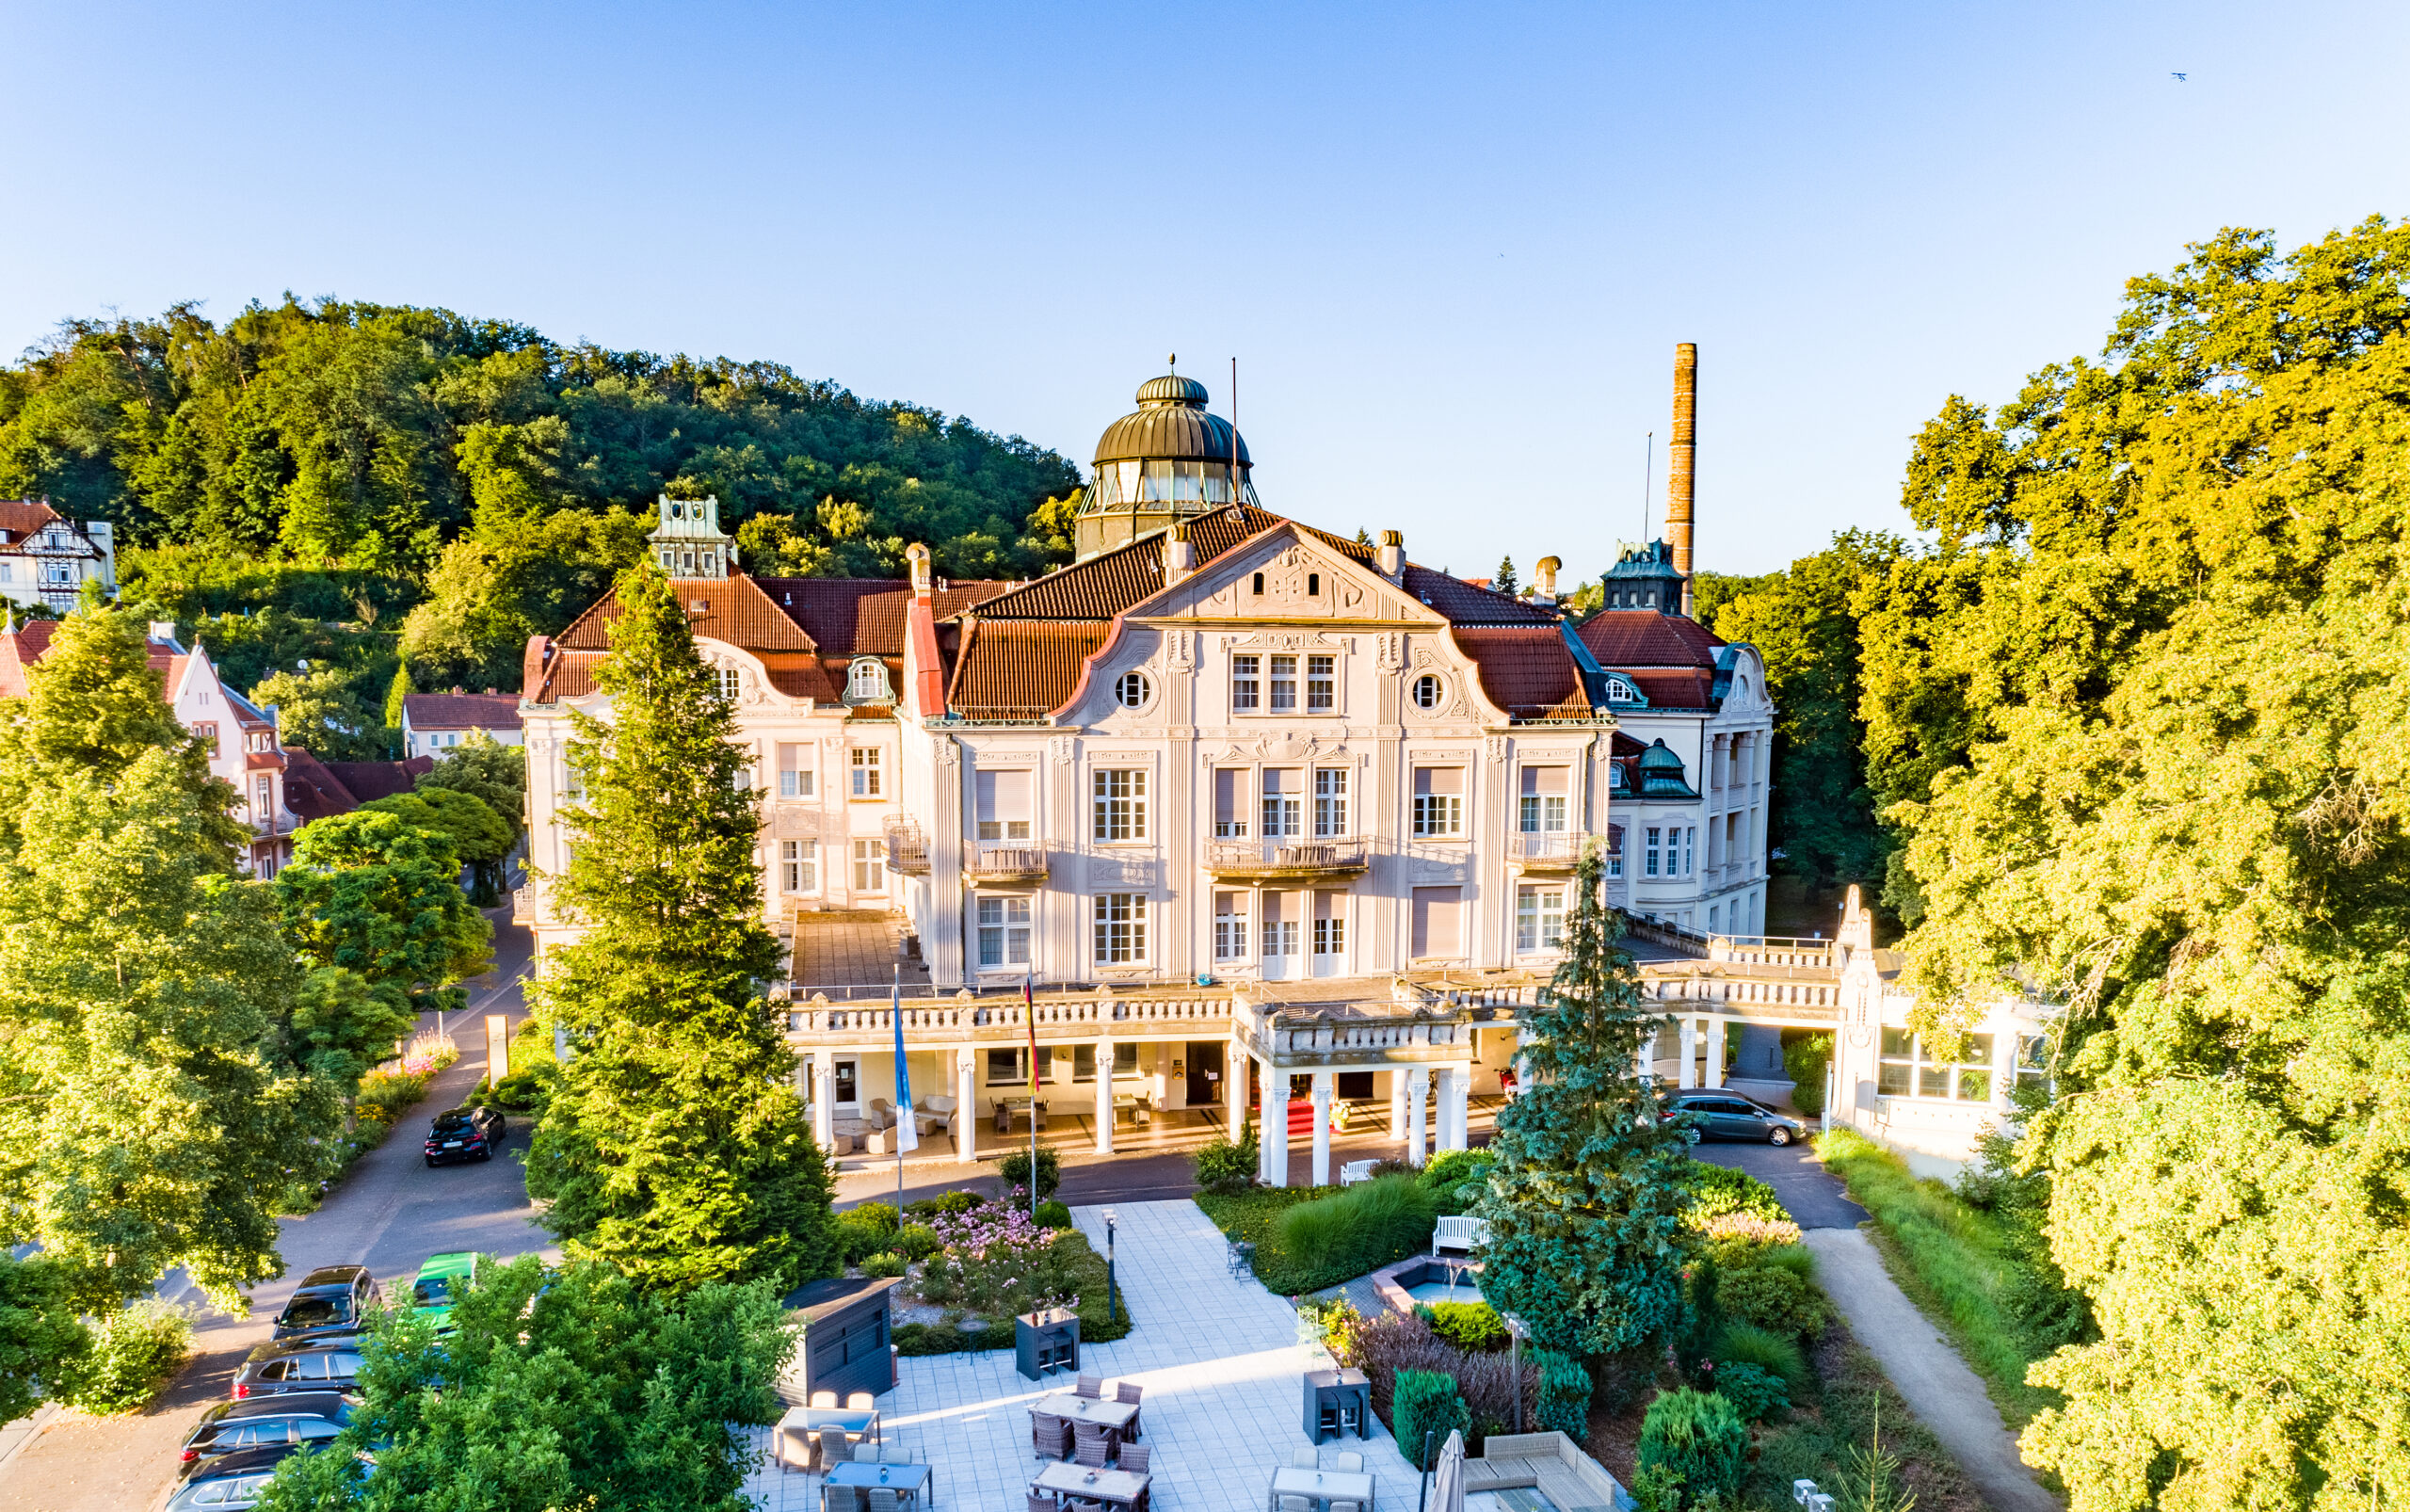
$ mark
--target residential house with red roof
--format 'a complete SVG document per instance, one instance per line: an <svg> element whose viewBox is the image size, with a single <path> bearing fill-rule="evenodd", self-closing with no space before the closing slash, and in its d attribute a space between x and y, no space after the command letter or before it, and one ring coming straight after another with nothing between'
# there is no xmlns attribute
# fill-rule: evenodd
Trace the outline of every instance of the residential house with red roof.
<svg viewBox="0 0 2410 1512"><path fill-rule="evenodd" d="M58 515L45 501L0 500L0 601L29 606L45 606L63 615L78 603L84 581L95 578L109 594L115 593L113 526L105 521L73 522Z"/></svg>
<svg viewBox="0 0 2410 1512"><path fill-rule="evenodd" d="M480 733L502 745L520 745L522 736L519 696L489 690L482 694L468 694L457 688L448 693L405 695L401 730L405 757L433 756L458 747Z"/></svg>

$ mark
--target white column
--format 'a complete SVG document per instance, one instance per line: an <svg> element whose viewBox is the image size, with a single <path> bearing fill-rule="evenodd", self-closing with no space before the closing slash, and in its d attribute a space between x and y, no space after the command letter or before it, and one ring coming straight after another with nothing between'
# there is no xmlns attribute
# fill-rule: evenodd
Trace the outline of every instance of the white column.
<svg viewBox="0 0 2410 1512"><path fill-rule="evenodd" d="M956 1123L957 1158L964 1163L974 1163L976 1159L977 1133L979 1123L976 1094L978 1084L977 1070L981 1052L972 1048L962 1048L956 1052Z"/></svg>
<svg viewBox="0 0 2410 1512"><path fill-rule="evenodd" d="M1095 1148L1099 1154L1113 1154L1114 1118L1113 1068L1115 1045L1108 1038L1096 1046L1096 1074L1095 1078L1096 1118Z"/></svg>
<svg viewBox="0 0 2410 1512"><path fill-rule="evenodd" d="M1708 1021L1708 1045L1705 1086L1711 1088L1720 1088L1724 1085L1727 1022L1722 1017L1712 1017Z"/></svg>
<svg viewBox="0 0 2410 1512"><path fill-rule="evenodd" d="M1469 1094L1471 1077L1470 1067L1451 1066L1441 1068L1439 1073L1439 1102L1436 1145L1441 1152L1467 1149Z"/></svg>
<svg viewBox="0 0 2410 1512"><path fill-rule="evenodd" d="M1407 1079L1407 1101L1406 1159L1410 1166L1420 1166L1424 1164L1424 1144L1425 1114L1429 1070L1423 1067L1415 1067L1405 1073Z"/></svg>
<svg viewBox="0 0 2410 1512"><path fill-rule="evenodd" d="M833 1053L826 1049L811 1053L813 1136L825 1153L833 1142Z"/></svg>
<svg viewBox="0 0 2410 1512"><path fill-rule="evenodd" d="M1678 1079L1678 1088L1689 1089L1696 1085L1695 1055L1696 1047L1696 1025L1694 1020L1686 1016L1679 1021L1679 1058Z"/></svg>
<svg viewBox="0 0 2410 1512"><path fill-rule="evenodd" d="M1277 1187L1286 1187L1289 1172L1288 1074L1277 1066L1267 1066L1264 1070L1261 1144L1267 1184Z"/></svg>
<svg viewBox="0 0 2410 1512"><path fill-rule="evenodd" d="M1311 1097L1313 1111L1312 1151L1312 1185L1325 1186L1331 1183L1330 1121L1333 1091L1333 1072L1324 1070L1313 1073Z"/></svg>
<svg viewBox="0 0 2410 1512"><path fill-rule="evenodd" d="M1226 1136L1233 1142L1239 1141L1248 1110L1248 1082L1251 1058L1234 1040L1226 1046L1223 1089L1225 1099Z"/></svg>
<svg viewBox="0 0 2410 1512"><path fill-rule="evenodd" d="M1394 1143L1403 1143L1406 1125L1406 1072L1401 1069L1392 1069L1385 1073L1389 1083L1389 1128Z"/></svg>

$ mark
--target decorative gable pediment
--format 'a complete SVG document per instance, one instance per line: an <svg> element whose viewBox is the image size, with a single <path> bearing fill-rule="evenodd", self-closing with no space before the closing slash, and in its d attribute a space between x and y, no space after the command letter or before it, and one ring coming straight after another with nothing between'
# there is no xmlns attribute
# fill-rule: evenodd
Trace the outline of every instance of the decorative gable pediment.
<svg viewBox="0 0 2410 1512"><path fill-rule="evenodd" d="M1293 526L1285 523L1219 555L1181 582L1130 609L1132 618L1165 617L1232 620L1327 619L1349 621L1382 620L1432 623L1440 618L1369 568L1302 536Z"/></svg>

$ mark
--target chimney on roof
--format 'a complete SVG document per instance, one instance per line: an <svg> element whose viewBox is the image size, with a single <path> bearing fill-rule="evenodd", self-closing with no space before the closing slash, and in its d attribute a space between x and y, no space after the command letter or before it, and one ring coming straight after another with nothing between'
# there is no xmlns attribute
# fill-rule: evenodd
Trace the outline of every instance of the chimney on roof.
<svg viewBox="0 0 2410 1512"><path fill-rule="evenodd" d="M1166 587L1178 584L1195 571L1195 546L1188 537L1185 520L1179 520L1165 539L1165 580Z"/></svg>
<svg viewBox="0 0 2410 1512"><path fill-rule="evenodd" d="M1544 607L1553 606L1556 602L1556 576L1562 566L1561 558L1550 555L1539 559L1534 568L1534 575L1532 592L1532 602L1536 605Z"/></svg>
<svg viewBox="0 0 2410 1512"><path fill-rule="evenodd" d="M915 598L925 601L930 597L932 589L931 553L924 544L915 543L908 547L906 554L908 569L911 591Z"/></svg>
<svg viewBox="0 0 2410 1512"><path fill-rule="evenodd" d="M175 639L176 624L172 621L153 620L149 625L149 636L153 641L171 641Z"/></svg>
<svg viewBox="0 0 2410 1512"><path fill-rule="evenodd" d="M1680 613L1687 617L1692 611L1693 535L1695 515L1695 475L1697 351L1695 344L1684 343L1677 346L1665 521L1666 538L1671 548L1673 568L1681 579Z"/></svg>
<svg viewBox="0 0 2410 1512"><path fill-rule="evenodd" d="M1395 530L1385 530L1379 534L1375 555L1378 571L1393 582L1400 580L1405 563L1402 533Z"/></svg>

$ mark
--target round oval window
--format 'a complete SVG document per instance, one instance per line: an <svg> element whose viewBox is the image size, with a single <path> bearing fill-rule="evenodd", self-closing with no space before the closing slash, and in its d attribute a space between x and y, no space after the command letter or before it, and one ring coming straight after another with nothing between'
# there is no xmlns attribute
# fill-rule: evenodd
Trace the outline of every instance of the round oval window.
<svg viewBox="0 0 2410 1512"><path fill-rule="evenodd" d="M1413 686L1413 696L1416 706L1421 709L1428 710L1437 708L1441 700L1441 682L1437 676L1426 674L1418 678Z"/></svg>
<svg viewBox="0 0 2410 1512"><path fill-rule="evenodd" d="M1117 685L1117 701L1125 708L1137 709L1147 701L1149 691L1148 681L1143 674L1133 671L1123 674Z"/></svg>

